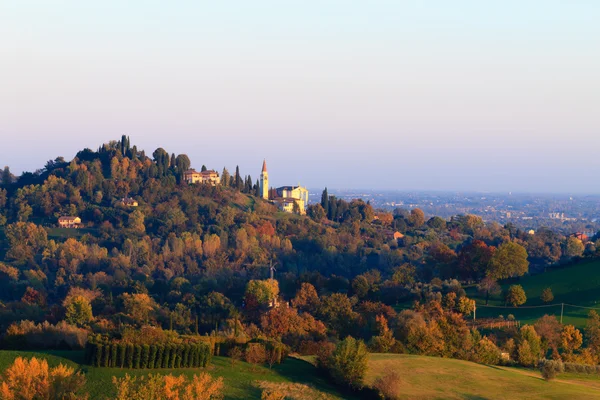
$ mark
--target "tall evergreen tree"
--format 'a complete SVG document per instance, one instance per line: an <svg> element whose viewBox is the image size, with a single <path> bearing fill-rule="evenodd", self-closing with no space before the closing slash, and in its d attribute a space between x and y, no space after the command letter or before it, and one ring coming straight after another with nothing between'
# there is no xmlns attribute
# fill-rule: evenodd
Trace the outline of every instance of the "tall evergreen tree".
<svg viewBox="0 0 600 400"><path fill-rule="evenodd" d="M227 169L224 166L221 176L221 185L225 187L228 187L230 184L230 175Z"/></svg>
<svg viewBox="0 0 600 400"><path fill-rule="evenodd" d="M329 199L328 192L327 188L325 188L322 193L321 201L321 205L326 212L328 212L329 208Z"/></svg>
<svg viewBox="0 0 600 400"><path fill-rule="evenodd" d="M260 183L258 179L257 180L254 189L254 193L256 197L261 197L260 188Z"/></svg>
<svg viewBox="0 0 600 400"><path fill-rule="evenodd" d="M207 171L207 167L204 165L202 165L201 170L201 172L203 172Z"/></svg>
<svg viewBox="0 0 600 400"><path fill-rule="evenodd" d="M241 190L242 186L242 179L240 175L239 166L236 166L236 170L235 175L234 185L236 189Z"/></svg>

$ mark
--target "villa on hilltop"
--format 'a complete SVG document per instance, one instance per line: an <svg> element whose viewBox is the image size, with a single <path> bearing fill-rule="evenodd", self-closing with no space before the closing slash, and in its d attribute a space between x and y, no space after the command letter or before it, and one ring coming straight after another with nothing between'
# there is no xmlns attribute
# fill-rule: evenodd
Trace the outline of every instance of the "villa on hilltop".
<svg viewBox="0 0 600 400"><path fill-rule="evenodd" d="M269 190L268 179L268 173L266 164L266 160L264 160L260 177L260 185L259 190L261 197L272 202L277 205L279 209L285 212L294 213L305 215L308 202L308 197L309 193L307 189L299 185L297 186L284 186L274 189Z"/></svg>
<svg viewBox="0 0 600 400"><path fill-rule="evenodd" d="M220 176L216 171L212 170L207 170L199 172L193 169L188 169L190 170L185 171L183 175L184 180L189 184L199 183L208 184L215 186L219 185L221 180Z"/></svg>
<svg viewBox="0 0 600 400"><path fill-rule="evenodd" d="M71 216L63 216L58 219L58 223L59 227L64 228L78 228L79 226L82 222L80 218L79 217Z"/></svg>

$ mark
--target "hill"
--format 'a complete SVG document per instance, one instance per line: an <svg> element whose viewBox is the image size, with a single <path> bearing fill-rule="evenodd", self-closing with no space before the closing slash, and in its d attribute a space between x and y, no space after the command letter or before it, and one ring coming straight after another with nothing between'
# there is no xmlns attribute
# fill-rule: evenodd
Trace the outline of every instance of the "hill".
<svg viewBox="0 0 600 400"><path fill-rule="evenodd" d="M348 395L342 395L322 377L317 375L317 370L310 364L301 360L290 358L283 364L275 366L271 369L259 366L253 366L241 361L232 366L229 359L222 357L215 357L208 371L213 377L223 377L225 385L225 399L233 400L242 399L261 399L261 391L258 386L268 387L277 387L281 392L302 391L304 395L292 397L296 399L310 399L319 398L327 400L346 399ZM171 374L178 375L182 373L189 376L196 374L201 370L197 369L159 370L128 370L117 368L98 368L82 365L83 352L73 351L54 351L50 353L38 352L8 351L0 351L0 372L4 371L18 356L45 358L48 362L49 366L53 367L61 363L76 369L81 369L86 375L86 389L90 396L90 400L105 400L114 396L112 376L123 377L126 373L132 376L139 376L151 373Z"/></svg>
<svg viewBox="0 0 600 400"><path fill-rule="evenodd" d="M547 382L543 380L538 372L513 368L482 365L460 360L397 354L371 354L366 384L371 384L379 377L393 370L399 372L402 380L401 385L402 399L505 399L512 398L545 399L582 398L591 399L600 399L600 378L570 374L560 375L556 381Z"/></svg>
<svg viewBox="0 0 600 400"><path fill-rule="evenodd" d="M488 307L485 306L484 296L478 295L474 288L470 288L469 296L478 300L477 317L496 317L500 315L506 316L512 313L520 322L531 323L545 314L554 315L560 319L562 303L565 303L563 313L563 322L581 328L585 327L587 316L590 308L600 308L600 260L592 260L552 270L541 274L527 276L513 282L507 282L502 285L503 290L514 284L522 285L527 295L527 302L521 307L517 308L504 306L504 301L498 296L490 299ZM542 291L546 288L551 288L555 298L549 305L545 305L540 298Z"/></svg>

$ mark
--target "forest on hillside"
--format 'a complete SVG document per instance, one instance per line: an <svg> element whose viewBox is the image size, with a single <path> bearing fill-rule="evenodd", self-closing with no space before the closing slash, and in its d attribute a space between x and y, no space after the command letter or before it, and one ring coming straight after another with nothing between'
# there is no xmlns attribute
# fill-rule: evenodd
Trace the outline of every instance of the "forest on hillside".
<svg viewBox="0 0 600 400"><path fill-rule="evenodd" d="M360 200L344 201L323 191L320 203L308 205L307 217L285 213L256 195L259 187L250 176L222 169L220 185L186 184L182 175L192 164L187 154L174 155L159 147L149 156L124 138L100 146L97 150L83 149L70 162L61 157L47 162L43 169L16 177L6 167L2 174L0 194L0 326L2 347L22 349L83 348L94 343L116 352L130 345L210 343L213 352L227 354L238 345L264 340L267 351L277 343L280 356L290 351L319 355L324 367L337 342L349 346L366 346L370 351L427 354L498 364L502 353L528 367L545 357L597 365L600 347L600 319L593 314L585 337L573 326L562 326L550 317L535 326L518 327L485 335L467 324L474 307L464 289L469 284L488 296L504 296L507 303L519 306L527 300L516 280L533 266L546 267L599 256L600 242L562 235L544 227L533 234L464 214L447 219L426 215L418 209L383 212ZM79 229L58 228L59 217L76 216L83 221ZM509 279L516 283L504 293L499 293L499 281ZM108 356L92 362L113 362ZM135 208L122 200L135 199ZM341 341L350 336L358 342ZM273 268L275 279L268 279Z"/></svg>

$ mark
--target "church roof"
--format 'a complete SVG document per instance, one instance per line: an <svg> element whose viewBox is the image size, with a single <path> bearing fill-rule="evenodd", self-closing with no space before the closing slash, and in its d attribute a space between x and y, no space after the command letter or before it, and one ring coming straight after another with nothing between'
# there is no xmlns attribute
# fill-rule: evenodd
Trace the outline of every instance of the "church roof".
<svg viewBox="0 0 600 400"><path fill-rule="evenodd" d="M267 172L266 160L264 159L263 161L262 172Z"/></svg>

